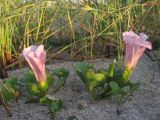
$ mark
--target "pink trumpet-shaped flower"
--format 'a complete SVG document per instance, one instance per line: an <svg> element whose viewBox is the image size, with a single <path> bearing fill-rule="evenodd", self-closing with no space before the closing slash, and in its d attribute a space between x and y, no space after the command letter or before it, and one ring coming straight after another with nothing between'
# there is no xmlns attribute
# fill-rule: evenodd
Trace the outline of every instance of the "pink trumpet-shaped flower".
<svg viewBox="0 0 160 120"><path fill-rule="evenodd" d="M146 41L148 37L145 34L141 33L140 34L140 35L135 34L133 31L128 31L130 32L124 32L123 35L123 41L124 41L126 45L125 52L125 67L127 67L127 69L133 69L136 65L140 58L143 54L146 48L151 49L152 49L152 44L150 42Z"/></svg>
<svg viewBox="0 0 160 120"><path fill-rule="evenodd" d="M33 71L37 80L40 84L44 82L47 79L46 76L45 62L46 58L46 53L44 49L44 46L43 45L35 46L31 45L30 47L24 49L22 53L22 55L26 60Z"/></svg>

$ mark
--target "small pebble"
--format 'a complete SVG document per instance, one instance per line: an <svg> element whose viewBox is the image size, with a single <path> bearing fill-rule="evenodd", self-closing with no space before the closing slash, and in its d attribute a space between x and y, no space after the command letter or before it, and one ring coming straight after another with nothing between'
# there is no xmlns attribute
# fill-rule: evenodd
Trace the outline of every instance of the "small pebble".
<svg viewBox="0 0 160 120"><path fill-rule="evenodd" d="M78 100L78 107L79 109L83 109L87 107L88 105L86 101L84 100Z"/></svg>

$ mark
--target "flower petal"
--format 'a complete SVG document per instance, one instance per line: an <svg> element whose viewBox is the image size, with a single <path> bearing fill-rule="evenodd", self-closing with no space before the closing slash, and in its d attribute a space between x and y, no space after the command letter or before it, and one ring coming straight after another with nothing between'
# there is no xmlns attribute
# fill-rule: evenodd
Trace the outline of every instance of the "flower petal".
<svg viewBox="0 0 160 120"><path fill-rule="evenodd" d="M152 49L150 48L152 48L152 44L150 42L146 41L148 37L144 34L142 32L139 36L132 31L128 31L130 32L124 32L123 35L123 41L124 41L126 45L125 56L125 62L124 62L126 67L129 69L133 69L136 65L140 58L143 54L146 48Z"/></svg>
<svg viewBox="0 0 160 120"><path fill-rule="evenodd" d="M46 80L46 73L45 66L46 52L44 51L44 47L43 45L35 46L33 46L33 45L29 47L24 49L22 53L22 55L26 60L33 71L38 82L40 82L40 83Z"/></svg>
<svg viewBox="0 0 160 120"><path fill-rule="evenodd" d="M148 36L143 33L140 33L139 38L141 40L146 41L148 38Z"/></svg>
<svg viewBox="0 0 160 120"><path fill-rule="evenodd" d="M123 39L125 43L128 43L133 44L133 42L139 39L139 36L132 31L128 31L130 32L123 32L122 36L123 34Z"/></svg>
<svg viewBox="0 0 160 120"><path fill-rule="evenodd" d="M139 45L146 48L151 49L152 49L152 45L151 42L146 41L142 40L140 40L136 43Z"/></svg>

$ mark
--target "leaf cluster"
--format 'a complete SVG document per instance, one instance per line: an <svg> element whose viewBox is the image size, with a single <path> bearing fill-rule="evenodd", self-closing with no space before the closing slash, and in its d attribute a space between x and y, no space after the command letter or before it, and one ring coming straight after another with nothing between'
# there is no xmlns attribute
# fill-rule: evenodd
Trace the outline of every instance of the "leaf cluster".
<svg viewBox="0 0 160 120"><path fill-rule="evenodd" d="M63 68L54 68L56 69L52 70L52 73L48 73L47 75L47 79L44 84L43 87L37 82L34 73L32 71L28 71L25 73L25 77L27 93L27 98L28 102L32 102L36 101L43 105L47 106L51 114L54 116L54 114L60 110L62 106L62 101L58 99L49 97L47 94L50 88L53 88L55 93L57 91L65 85L67 78L69 74L69 71ZM57 79L54 78L56 77Z"/></svg>
<svg viewBox="0 0 160 120"><path fill-rule="evenodd" d="M94 69L94 65L83 62L78 63L75 65L75 69L77 74L79 77L84 83L89 91L92 95L94 99L99 99L106 98L110 99L114 98L115 95L119 102L121 102L125 101L128 97L130 95L135 91L138 89L139 84L135 83L131 83L131 82L129 79L132 73L133 72L116 66L116 60L113 60L108 69L100 69L96 71Z"/></svg>
<svg viewBox="0 0 160 120"><path fill-rule="evenodd" d="M17 83L17 78L16 77L12 77L10 78L9 78L3 82L1 80L0 89L1 99L6 100L4 101L9 101L17 98L19 94L19 87Z"/></svg>

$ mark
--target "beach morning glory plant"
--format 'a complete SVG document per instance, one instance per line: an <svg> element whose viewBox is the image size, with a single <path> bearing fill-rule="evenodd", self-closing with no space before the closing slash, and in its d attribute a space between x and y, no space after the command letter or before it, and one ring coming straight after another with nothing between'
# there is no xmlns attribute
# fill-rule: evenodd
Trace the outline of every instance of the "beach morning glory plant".
<svg viewBox="0 0 160 120"><path fill-rule="evenodd" d="M62 68L56 68L53 70L49 70L53 72L52 73L46 72L46 68L45 64L46 58L46 53L43 45L40 45L36 46L32 45L30 47L26 48L22 51L22 55L28 63L32 71L27 71L25 74L26 85L27 91L27 98L28 102L32 102L36 100L36 101L38 100L40 104L48 106L48 108L52 115L53 115L61 109L62 105L62 101L56 98L52 98L47 95L50 87L51 88L52 87L56 89L56 91L64 85L69 73L66 69ZM54 80L55 81L53 76L57 76L58 82L55 82L58 84L54 84Z"/></svg>
<svg viewBox="0 0 160 120"><path fill-rule="evenodd" d="M46 62L46 53L43 45L40 45L36 46L32 45L27 48L26 48L22 51L22 55L25 59L32 70L32 71L26 72L25 75L27 89L28 93L28 97L31 99L34 96L44 96L47 92L49 88L49 86L53 81L53 80L52 76L47 76L46 71L45 60ZM33 73L31 72L33 71Z"/></svg>
<svg viewBox="0 0 160 120"><path fill-rule="evenodd" d="M125 32L121 35L123 35L123 40L125 44L125 58L123 67L119 67L116 61L117 60L113 60L108 69L100 69L96 71L94 70L94 66L95 65L82 62L78 63L75 65L76 73L85 84L87 87L89 91L95 99L108 98L115 98L112 96L117 96L119 101L120 102L121 102L125 101L128 97L130 95L139 88L139 83L131 83L130 78L136 65L143 54L146 48L150 49L152 48L152 44L148 41L146 41L148 37L143 32L138 35L132 31L128 31L130 32Z"/></svg>

